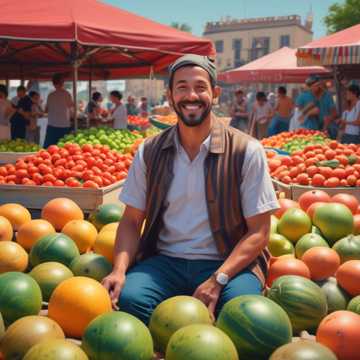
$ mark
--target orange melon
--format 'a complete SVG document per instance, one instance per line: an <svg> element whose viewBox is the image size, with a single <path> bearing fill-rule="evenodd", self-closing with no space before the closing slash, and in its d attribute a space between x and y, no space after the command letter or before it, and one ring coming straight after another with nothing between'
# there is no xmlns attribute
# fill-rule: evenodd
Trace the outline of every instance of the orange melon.
<svg viewBox="0 0 360 360"><path fill-rule="evenodd" d="M19 204L13 203L9 203L1 206L0 207L0 216L4 216L5 217L9 220L12 225L13 229L16 231L24 224L30 221L31 219L31 215L30 213L26 208Z"/></svg>
<svg viewBox="0 0 360 360"><path fill-rule="evenodd" d="M76 244L78 248L80 253L84 253L90 251L94 244L98 233L97 230L93 224L85 220L72 220L66 224L62 229L62 233L70 237Z"/></svg>
<svg viewBox="0 0 360 360"><path fill-rule="evenodd" d="M27 253L20 245L15 242L11 241L0 241L0 274L6 272L12 271L21 272L25 271L28 265L29 257Z"/></svg>
<svg viewBox="0 0 360 360"><path fill-rule="evenodd" d="M6 217L2 216L0 216L0 242L3 241L11 241L13 237L13 230L12 226L10 222Z"/></svg>

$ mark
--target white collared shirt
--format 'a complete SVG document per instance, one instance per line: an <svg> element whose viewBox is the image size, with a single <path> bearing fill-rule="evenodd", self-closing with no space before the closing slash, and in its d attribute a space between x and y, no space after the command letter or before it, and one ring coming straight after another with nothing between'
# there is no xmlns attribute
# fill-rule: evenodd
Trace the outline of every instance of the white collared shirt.
<svg viewBox="0 0 360 360"><path fill-rule="evenodd" d="M158 249L161 254L188 259L201 259L218 260L222 259L218 251L210 229L206 200L205 187L204 162L209 150L210 136L202 143L199 153L192 162L178 140L176 145L177 149L174 160L173 179L166 200L168 205L163 218L164 226L159 235ZM243 179L241 186L242 206L245 219L246 218L279 208L267 167L266 157L261 144L254 139L248 142L242 171ZM144 147L140 146L129 172L127 180L119 199L128 205L141 210L145 210L146 198L146 167L143 157Z"/></svg>

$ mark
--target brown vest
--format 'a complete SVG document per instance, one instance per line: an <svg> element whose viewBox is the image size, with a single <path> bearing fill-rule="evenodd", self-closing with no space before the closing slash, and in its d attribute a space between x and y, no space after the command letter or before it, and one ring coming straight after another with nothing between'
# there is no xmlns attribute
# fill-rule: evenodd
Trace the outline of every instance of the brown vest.
<svg viewBox="0 0 360 360"><path fill-rule="evenodd" d="M249 136L231 127L227 127L219 120L215 118L211 133L210 148L204 165L206 189L206 197L210 227L220 253L227 257L238 242L247 231L246 222L242 212L240 188L242 180L242 168ZM157 240L162 224L163 214L165 210L166 199L173 177L173 167L176 148L175 138L177 130L176 126L164 131L159 135L146 140L144 146L144 161L147 169L146 176L147 185L146 206L146 224L140 244L140 252L144 258L157 254ZM269 253L266 248L259 257L248 267L264 284L268 266Z"/></svg>

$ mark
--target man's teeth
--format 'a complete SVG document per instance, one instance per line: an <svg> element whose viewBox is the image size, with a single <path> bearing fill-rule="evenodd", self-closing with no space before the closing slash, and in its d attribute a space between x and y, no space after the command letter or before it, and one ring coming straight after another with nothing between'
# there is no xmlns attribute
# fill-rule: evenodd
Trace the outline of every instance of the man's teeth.
<svg viewBox="0 0 360 360"><path fill-rule="evenodd" d="M184 107L188 110L196 110L200 108L200 105L185 105Z"/></svg>

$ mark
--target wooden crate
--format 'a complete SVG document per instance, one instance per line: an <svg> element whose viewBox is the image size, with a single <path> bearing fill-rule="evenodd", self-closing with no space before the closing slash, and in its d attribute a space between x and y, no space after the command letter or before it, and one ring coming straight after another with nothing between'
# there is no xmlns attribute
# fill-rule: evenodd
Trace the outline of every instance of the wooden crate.
<svg viewBox="0 0 360 360"><path fill-rule="evenodd" d="M33 155L37 153L35 152L0 152L0 164L6 164L10 163L11 164L16 163L16 161L20 158L30 155Z"/></svg>
<svg viewBox="0 0 360 360"><path fill-rule="evenodd" d="M294 200L298 200L300 196L304 193L308 191L315 190L322 190L326 192L331 196L340 193L347 193L352 195L356 197L360 202L360 187L338 187L336 188L320 187L304 186L295 184L289 185L283 183L277 180L272 179L273 184L276 191L283 192L286 198Z"/></svg>
<svg viewBox="0 0 360 360"><path fill-rule="evenodd" d="M0 205L7 203L18 203L29 209L41 209L49 201L55 198L64 197L69 198L76 202L84 212L88 213L94 210L101 204L117 202L123 185L124 181L120 181L101 189L87 188L56 187L50 186L37 186L15 185L0 185Z"/></svg>

